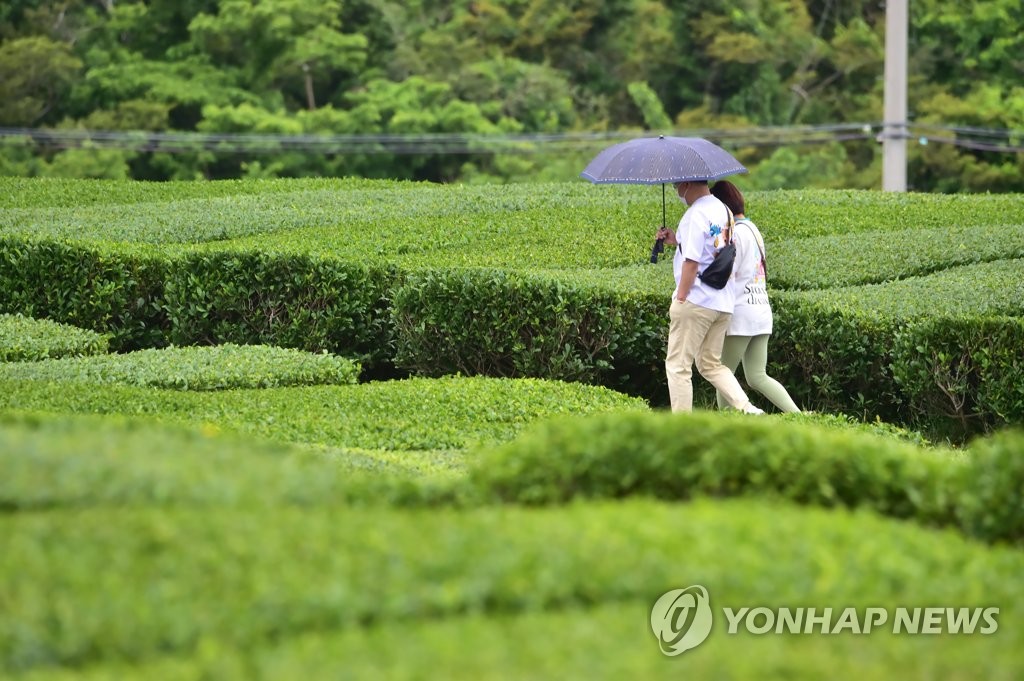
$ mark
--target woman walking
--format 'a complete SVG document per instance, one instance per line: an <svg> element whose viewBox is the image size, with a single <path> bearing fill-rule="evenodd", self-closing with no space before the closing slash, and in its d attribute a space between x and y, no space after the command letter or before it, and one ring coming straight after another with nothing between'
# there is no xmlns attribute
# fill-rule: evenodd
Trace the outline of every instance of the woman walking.
<svg viewBox="0 0 1024 681"><path fill-rule="evenodd" d="M768 344L773 327L773 315L766 288L766 264L764 240L756 225L745 216L745 201L739 189L729 181L722 180L714 184L710 192L731 209L736 219L734 238L737 252L733 270L733 289L736 294L733 311L721 354L722 364L734 373L742 362L746 385L763 395L782 412L793 413L800 411L785 388L766 373ZM727 401L721 393L717 392L718 408L725 408Z"/></svg>

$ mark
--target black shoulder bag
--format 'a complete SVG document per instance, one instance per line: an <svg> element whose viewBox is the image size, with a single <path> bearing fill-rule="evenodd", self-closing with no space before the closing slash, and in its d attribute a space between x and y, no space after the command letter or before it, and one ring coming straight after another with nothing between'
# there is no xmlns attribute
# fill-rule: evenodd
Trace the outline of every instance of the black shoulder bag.
<svg viewBox="0 0 1024 681"><path fill-rule="evenodd" d="M716 289L723 289L731 276L736 254L736 249L733 237L735 224L732 212L727 207L728 221L728 239L726 245L718 251L713 262L704 269L698 276L703 283Z"/></svg>

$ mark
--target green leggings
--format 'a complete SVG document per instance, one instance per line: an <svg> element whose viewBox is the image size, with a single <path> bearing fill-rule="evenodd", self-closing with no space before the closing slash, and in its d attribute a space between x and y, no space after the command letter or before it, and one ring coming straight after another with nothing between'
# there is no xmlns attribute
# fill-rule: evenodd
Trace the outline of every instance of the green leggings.
<svg viewBox="0 0 1024 681"><path fill-rule="evenodd" d="M722 364L734 372L742 361L745 382L753 389L765 396L782 412L796 413L800 411L784 387L766 373L768 340L769 334L754 336L726 336L721 357ZM728 406L722 395L717 394L718 408L722 409Z"/></svg>

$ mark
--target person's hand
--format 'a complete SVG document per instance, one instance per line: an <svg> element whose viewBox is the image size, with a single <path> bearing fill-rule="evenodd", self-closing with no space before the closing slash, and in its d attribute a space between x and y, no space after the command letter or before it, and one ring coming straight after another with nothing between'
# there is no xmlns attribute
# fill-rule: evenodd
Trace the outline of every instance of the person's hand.
<svg viewBox="0 0 1024 681"><path fill-rule="evenodd" d="M666 245L673 246L677 245L674 232L663 226L656 231L656 239L662 239Z"/></svg>

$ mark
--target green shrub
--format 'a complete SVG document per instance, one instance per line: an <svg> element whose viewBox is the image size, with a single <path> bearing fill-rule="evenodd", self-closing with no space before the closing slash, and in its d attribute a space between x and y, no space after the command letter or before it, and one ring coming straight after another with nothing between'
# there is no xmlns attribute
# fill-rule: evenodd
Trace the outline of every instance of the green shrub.
<svg viewBox="0 0 1024 681"><path fill-rule="evenodd" d="M167 261L159 257L114 246L87 246L6 236L0 236L0 312L19 313L28 317L45 318L110 335L110 348L116 351L162 346L167 343L168 323L163 309L163 288L167 273Z"/></svg>
<svg viewBox="0 0 1024 681"><path fill-rule="evenodd" d="M618 345L619 315L614 296L597 290L580 290L552 281L531 279L495 270L443 270L411 275L394 295L393 310L396 339L396 363L417 373L435 376L456 373L505 377L540 377L597 383L609 373Z"/></svg>
<svg viewBox="0 0 1024 681"><path fill-rule="evenodd" d="M1024 266L1024 259L1018 258L953 267L927 275L872 285L838 287L824 290L787 292L784 299L806 301L825 309L858 309L886 319L905 321L947 317L1024 316L1024 280L1019 276Z"/></svg>
<svg viewBox="0 0 1024 681"><path fill-rule="evenodd" d="M944 637L903 637L875 631L870 650L901 651L903 669L924 655L961 666L966 676L1016 663L1021 651L1013 634L1022 624L1022 553L966 541L954 533L930 531L863 513L826 512L761 502L673 504L636 500L541 509L507 508L404 510L323 507L62 509L0 516L5 560L0 565L0 669L5 674L64 666L80 670L94 664L141 664L158 655L194 656L199 671L217 672L217 660L237 649L247 678L260 668L275 677L303 677L303 661L324 661L324 653L287 645L296 634L358 635L381 626L404 626L417 633L469 612L494 617L524 613L571 613L586 618L591 608L618 603L634 603L633 640L666 666L646 625L650 606L666 590L702 583L714 597L714 605L853 607L999 606L1000 635L969 637L971 646ZM831 649L828 639L862 640L862 636L770 637L791 651ZM706 644L718 662L754 637L733 640L722 632L722 622ZM373 649L351 648L355 667L381 663ZM508 650L507 639L482 644L490 651ZM602 636L603 648L617 648ZM786 669L799 670L798 657Z"/></svg>
<svg viewBox="0 0 1024 681"><path fill-rule="evenodd" d="M563 502L576 498L616 498L640 494L681 501L700 495L726 496L765 494L804 504L856 507L865 506L890 516L914 518L924 523L947 523L953 520L947 480L958 464L940 454L924 453L917 447L888 438L848 430L842 431L775 419L695 412L687 415L660 413L607 414L586 418L553 420L535 426L516 439L482 455L470 472L472 484L486 497L526 504Z"/></svg>
<svg viewBox="0 0 1024 681"><path fill-rule="evenodd" d="M218 346L142 350L125 354L83 358L48 360L0 367L0 376L7 379L130 385L181 390L218 390L330 384L353 384L357 382L360 368L358 364L350 360L324 353L318 354L269 346L240 346L226 344Z"/></svg>
<svg viewBox="0 0 1024 681"><path fill-rule="evenodd" d="M365 267L358 264L248 251L243 252L194 253L179 259L165 287L165 304L171 328L169 338L176 345L236 343L270 345L314 351L324 350L358 358L366 365L374 365L390 358L390 333L386 317L388 289L394 274L387 270Z"/></svg>
<svg viewBox="0 0 1024 681"><path fill-rule="evenodd" d="M508 440L536 420L556 415L617 410L647 410L645 402L601 387L540 380L452 377L437 379L414 379L371 382L358 385L330 385L220 391L173 391L113 384L95 385L0 379L0 409L75 414L147 415L169 422L198 426L205 424L274 440L373 450L416 451L464 449Z"/></svg>
<svg viewBox="0 0 1024 681"><path fill-rule="evenodd" d="M44 319L33 319L18 315L0 314L0 362L18 362L77 356L99 355L108 352L108 338L101 334Z"/></svg>
<svg viewBox="0 0 1024 681"><path fill-rule="evenodd" d="M925 275L957 266L1001 260L1024 258L1024 230L1001 223L975 224L952 223L942 228L922 227L898 230L888 225L882 229L866 232L841 233L797 239L768 239L771 284L784 289L802 288L823 289L883 282Z"/></svg>
<svg viewBox="0 0 1024 681"><path fill-rule="evenodd" d="M902 328L893 339L891 372L910 408L909 421L921 427L959 439L1013 424L1024 423L1024 383L1020 379L1024 364L1020 350L1024 345L1024 317L943 317L921 321Z"/></svg>
<svg viewBox="0 0 1024 681"><path fill-rule="evenodd" d="M769 373L786 387L798 405L818 411L847 413L863 420L873 420L877 417L889 422L902 423L903 397L891 376L891 351L896 322L854 305L828 306L803 298L776 295L773 300L774 328L769 347Z"/></svg>
<svg viewBox="0 0 1024 681"><path fill-rule="evenodd" d="M108 416L58 416L40 413L8 413L0 416L0 512L26 511L65 507L87 508L105 506L259 507L273 505L317 506L360 503L393 504L426 503L432 489L429 483L416 483L397 466L365 472L364 453L358 451L334 450L279 443L222 433L214 426L191 429L167 425L148 419Z"/></svg>
<svg viewBox="0 0 1024 681"><path fill-rule="evenodd" d="M967 533L989 541L1003 540L1017 542L1024 542L1024 506L1021 502L1021 492L1024 488L1024 432L1019 429L1010 429L986 438L977 439L969 446L970 465L964 469L957 509L958 521Z"/></svg>

